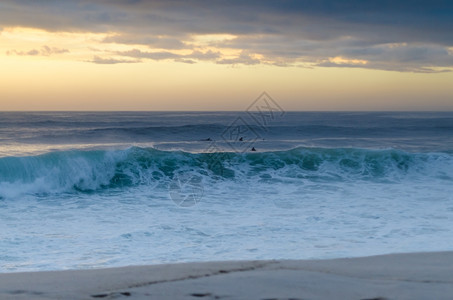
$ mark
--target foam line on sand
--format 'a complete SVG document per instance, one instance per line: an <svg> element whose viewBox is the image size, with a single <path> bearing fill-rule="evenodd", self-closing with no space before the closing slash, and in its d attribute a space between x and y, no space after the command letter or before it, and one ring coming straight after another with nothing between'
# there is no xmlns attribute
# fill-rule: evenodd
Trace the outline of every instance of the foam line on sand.
<svg viewBox="0 0 453 300"><path fill-rule="evenodd" d="M368 257L325 260L240 261L188 263L144 266L137 266L103 269L0 274L0 299L182 299L259 299L409 299L453 299L453 252L394 254Z"/></svg>

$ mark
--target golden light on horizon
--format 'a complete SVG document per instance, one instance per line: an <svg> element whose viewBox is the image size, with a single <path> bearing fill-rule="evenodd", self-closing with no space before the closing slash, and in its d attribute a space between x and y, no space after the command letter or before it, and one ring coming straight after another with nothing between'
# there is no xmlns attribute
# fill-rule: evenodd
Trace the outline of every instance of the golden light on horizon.
<svg viewBox="0 0 453 300"><path fill-rule="evenodd" d="M336 64L350 64L354 65L355 64L361 65L365 65L369 62L365 60L353 59L349 59L338 56L337 57L329 58L329 62L332 62Z"/></svg>

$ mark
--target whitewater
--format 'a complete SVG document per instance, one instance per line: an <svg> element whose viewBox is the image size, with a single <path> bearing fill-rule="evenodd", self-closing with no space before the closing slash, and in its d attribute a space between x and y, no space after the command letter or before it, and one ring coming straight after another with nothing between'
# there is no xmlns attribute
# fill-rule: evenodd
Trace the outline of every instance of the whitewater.
<svg viewBox="0 0 453 300"><path fill-rule="evenodd" d="M346 257L401 252L453 250L453 112L289 112L266 119L265 125L247 112L4 112L0 114L0 272L92 268L170 262L253 259L296 259Z"/></svg>

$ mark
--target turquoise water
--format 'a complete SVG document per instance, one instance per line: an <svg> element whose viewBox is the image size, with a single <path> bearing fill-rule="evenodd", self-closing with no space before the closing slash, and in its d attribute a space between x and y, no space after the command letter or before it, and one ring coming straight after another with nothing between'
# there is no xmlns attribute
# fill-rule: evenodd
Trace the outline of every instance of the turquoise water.
<svg viewBox="0 0 453 300"><path fill-rule="evenodd" d="M453 250L453 113L301 113L293 112L271 119L263 126L247 114L234 112L90 113L0 113L0 268L1 272L102 267L169 262L236 259L315 258L358 256L394 252Z"/></svg>

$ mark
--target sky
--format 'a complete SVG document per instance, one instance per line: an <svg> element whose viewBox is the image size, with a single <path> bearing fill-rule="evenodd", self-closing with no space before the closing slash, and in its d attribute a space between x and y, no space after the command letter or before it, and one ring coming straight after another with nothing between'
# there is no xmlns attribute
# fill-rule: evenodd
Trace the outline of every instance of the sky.
<svg viewBox="0 0 453 300"><path fill-rule="evenodd" d="M347 0L343 1L321 0L242 1L236 0L155 0L1 0L0 5L0 110L245 110L264 90L285 110L311 111L316 110L453 110L453 1L387 0Z"/></svg>

